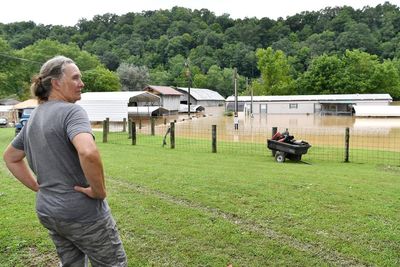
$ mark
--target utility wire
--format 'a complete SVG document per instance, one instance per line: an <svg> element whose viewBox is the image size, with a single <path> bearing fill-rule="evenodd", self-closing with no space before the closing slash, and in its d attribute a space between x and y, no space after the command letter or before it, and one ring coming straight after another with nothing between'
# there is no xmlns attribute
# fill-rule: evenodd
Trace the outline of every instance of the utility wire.
<svg viewBox="0 0 400 267"><path fill-rule="evenodd" d="M0 56L8 58L17 60L24 61L37 64L42 65L43 63L27 59L22 58L9 55L8 54L0 53Z"/></svg>

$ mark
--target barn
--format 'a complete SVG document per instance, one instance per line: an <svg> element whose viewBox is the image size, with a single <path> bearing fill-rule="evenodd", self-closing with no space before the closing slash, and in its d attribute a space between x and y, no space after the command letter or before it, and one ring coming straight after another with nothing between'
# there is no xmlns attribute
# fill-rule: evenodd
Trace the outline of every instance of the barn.
<svg viewBox="0 0 400 267"><path fill-rule="evenodd" d="M81 94L81 99L75 103L85 108L91 122L103 121L108 117L110 121L121 122L128 117L128 106L142 107L151 106L160 106L160 97L145 91L126 91L120 92L89 92Z"/></svg>
<svg viewBox="0 0 400 267"><path fill-rule="evenodd" d="M177 113L179 109L181 93L174 89L174 88L166 86L159 86L149 85L144 88L144 91L154 94L160 97L160 104L163 108L168 110L171 113Z"/></svg>

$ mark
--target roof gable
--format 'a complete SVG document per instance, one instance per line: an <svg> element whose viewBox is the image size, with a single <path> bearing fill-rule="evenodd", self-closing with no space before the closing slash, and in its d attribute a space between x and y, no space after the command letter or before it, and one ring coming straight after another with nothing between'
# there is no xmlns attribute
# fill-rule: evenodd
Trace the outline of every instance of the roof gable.
<svg viewBox="0 0 400 267"><path fill-rule="evenodd" d="M167 86L161 86L147 85L149 86L145 87L144 91L147 91L151 93L163 95L174 95L178 96L182 95L180 92L171 87Z"/></svg>
<svg viewBox="0 0 400 267"><path fill-rule="evenodd" d="M191 88L190 91L190 95L197 100L218 100L223 101L226 99L217 92L209 89L197 88ZM178 87L177 86L177 90L187 93L188 92L188 88Z"/></svg>

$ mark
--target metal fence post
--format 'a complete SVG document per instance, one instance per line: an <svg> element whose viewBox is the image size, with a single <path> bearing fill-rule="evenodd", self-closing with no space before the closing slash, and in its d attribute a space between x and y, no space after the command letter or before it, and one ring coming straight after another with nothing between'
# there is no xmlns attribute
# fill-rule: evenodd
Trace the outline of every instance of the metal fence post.
<svg viewBox="0 0 400 267"><path fill-rule="evenodd" d="M175 147L175 124L176 123L172 122L170 124L170 143L171 149L174 149Z"/></svg>
<svg viewBox="0 0 400 267"><path fill-rule="evenodd" d="M345 132L345 160L344 160L345 162L349 162L349 146L350 132L349 127L346 127Z"/></svg>
<svg viewBox="0 0 400 267"><path fill-rule="evenodd" d="M212 125L212 153L217 153L217 127L216 125Z"/></svg>

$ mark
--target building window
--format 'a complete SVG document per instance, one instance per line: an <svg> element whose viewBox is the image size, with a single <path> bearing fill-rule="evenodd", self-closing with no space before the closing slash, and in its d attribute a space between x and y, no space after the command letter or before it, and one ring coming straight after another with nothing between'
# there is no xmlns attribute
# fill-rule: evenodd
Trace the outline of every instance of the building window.
<svg viewBox="0 0 400 267"><path fill-rule="evenodd" d="M290 103L289 105L289 109L298 109L298 104L296 103Z"/></svg>

